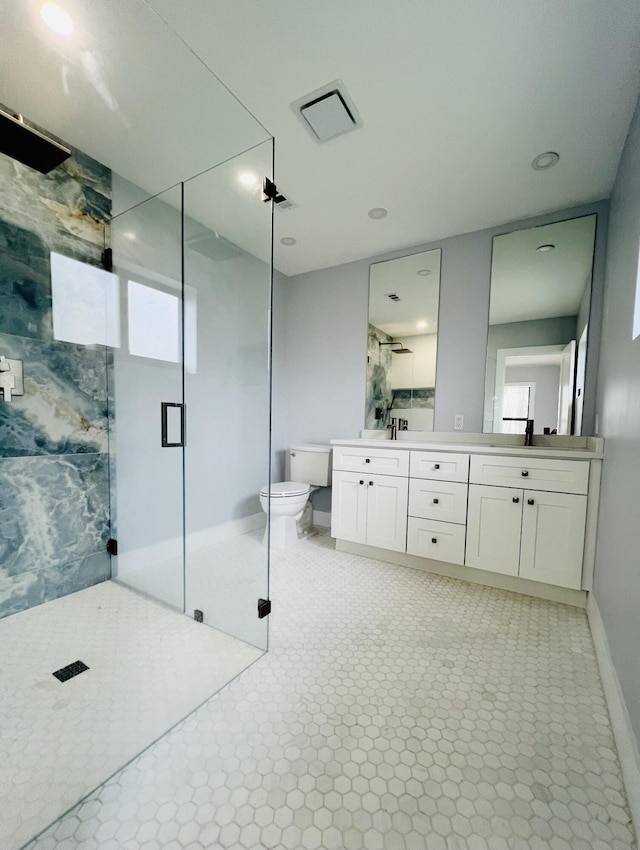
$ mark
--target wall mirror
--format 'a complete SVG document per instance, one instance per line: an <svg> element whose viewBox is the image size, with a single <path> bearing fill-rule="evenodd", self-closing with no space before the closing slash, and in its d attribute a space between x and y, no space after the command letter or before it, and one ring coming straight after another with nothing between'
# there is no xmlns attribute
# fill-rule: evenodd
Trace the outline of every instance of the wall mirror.
<svg viewBox="0 0 640 850"><path fill-rule="evenodd" d="M485 389L484 432L507 433L524 433L527 418L534 420L534 433L581 434L596 219L596 214L497 236L493 240L489 329Z"/></svg>
<svg viewBox="0 0 640 850"><path fill-rule="evenodd" d="M369 311L365 429L385 429L394 418L400 427L410 430L433 431L441 254L439 249L374 264L370 266Z"/></svg>

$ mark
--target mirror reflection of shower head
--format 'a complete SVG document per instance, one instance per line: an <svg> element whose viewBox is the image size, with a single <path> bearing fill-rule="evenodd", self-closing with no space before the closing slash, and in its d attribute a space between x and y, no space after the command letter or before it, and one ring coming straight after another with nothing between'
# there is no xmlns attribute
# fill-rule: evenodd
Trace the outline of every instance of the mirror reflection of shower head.
<svg viewBox="0 0 640 850"><path fill-rule="evenodd" d="M391 348L392 353L398 354L402 354L413 353L411 349L406 348L401 342L397 341L393 341L391 342L379 342L380 347L388 345L391 346L401 346L398 348Z"/></svg>

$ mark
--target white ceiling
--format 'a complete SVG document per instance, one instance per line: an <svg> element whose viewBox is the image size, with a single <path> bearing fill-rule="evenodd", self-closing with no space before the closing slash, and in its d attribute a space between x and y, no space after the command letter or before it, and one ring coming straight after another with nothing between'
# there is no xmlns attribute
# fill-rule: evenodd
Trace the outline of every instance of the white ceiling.
<svg viewBox="0 0 640 850"><path fill-rule="evenodd" d="M3 28L0 55L0 100L154 193L267 138L265 128L276 137L276 183L298 206L276 215L276 266L289 276L608 196L640 87L640 4L635 0L333 0L61 0L81 22L80 33L66 44L44 32L36 16L38 0L0 0ZM290 103L336 78L343 80L363 120L362 128L321 145L314 142L291 109ZM252 246L252 224L229 212L229 201L221 194L218 210L200 212L210 226L238 245ZM547 149L560 152L561 162L548 172L533 172L530 160ZM201 59L265 126L255 123L200 63ZM370 207L387 207L389 216L376 222L366 215ZM158 11L186 45L162 28L149 7ZM287 248L278 243L282 236L294 236L298 244ZM194 190L193 210L201 209Z"/></svg>
<svg viewBox="0 0 640 850"><path fill-rule="evenodd" d="M595 214L548 225L526 229L495 237L493 243L491 280L490 325L578 315L586 287L590 293L596 221ZM542 252L536 249L543 245L554 245L553 250Z"/></svg>
<svg viewBox="0 0 640 850"><path fill-rule="evenodd" d="M374 264L370 267L369 308L369 322L394 338L424 334L437 333L440 274L441 250L434 250ZM388 298L388 294L396 294L400 300L394 301ZM424 328L417 328L418 321L426 324ZM418 274L422 271L430 274Z"/></svg>

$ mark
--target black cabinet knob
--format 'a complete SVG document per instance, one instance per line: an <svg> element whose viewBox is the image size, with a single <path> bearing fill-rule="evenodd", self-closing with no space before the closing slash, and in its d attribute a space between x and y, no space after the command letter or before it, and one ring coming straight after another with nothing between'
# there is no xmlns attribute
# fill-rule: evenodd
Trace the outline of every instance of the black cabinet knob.
<svg viewBox="0 0 640 850"><path fill-rule="evenodd" d="M369 481L369 486L373 486L374 482L373 481Z"/></svg>
<svg viewBox="0 0 640 850"><path fill-rule="evenodd" d="M512 501L514 502L512 503L519 503L520 500L519 497L513 497Z"/></svg>
<svg viewBox="0 0 640 850"><path fill-rule="evenodd" d="M434 498L433 500L433 504L437 504L439 503L439 499L438 498Z"/></svg>
<svg viewBox="0 0 640 850"><path fill-rule="evenodd" d="M436 470L440 469L440 465L441 464L437 463L434 465L434 469Z"/></svg>
<svg viewBox="0 0 640 850"><path fill-rule="evenodd" d="M533 505L535 504L534 499L528 499L527 501L528 505Z"/></svg>
<svg viewBox="0 0 640 850"><path fill-rule="evenodd" d="M529 473L529 471L527 470L523 470L521 474L523 478L524 477L528 477Z"/></svg>
<svg viewBox="0 0 640 850"><path fill-rule="evenodd" d="M434 544L438 543L437 542L437 537L436 539L435 537L431 539L431 542Z"/></svg>
<svg viewBox="0 0 640 850"><path fill-rule="evenodd" d="M363 479L362 481L361 479L359 482L360 485L363 485L364 483Z"/></svg>
<svg viewBox="0 0 640 850"><path fill-rule="evenodd" d="M368 458L366 458L365 461L365 463L368 463L366 464L370 463L370 459Z"/></svg>

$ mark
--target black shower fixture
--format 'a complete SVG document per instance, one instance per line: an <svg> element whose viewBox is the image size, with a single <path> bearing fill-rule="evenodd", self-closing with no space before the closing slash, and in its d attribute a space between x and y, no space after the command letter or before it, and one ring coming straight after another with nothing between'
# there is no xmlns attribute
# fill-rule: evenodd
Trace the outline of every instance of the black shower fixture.
<svg viewBox="0 0 640 850"><path fill-rule="evenodd" d="M0 152L1 152L42 173L46 174L66 160L72 154L69 149L24 123L21 116L13 116L0 111Z"/></svg>
<svg viewBox="0 0 640 850"><path fill-rule="evenodd" d="M379 342L379 347L387 345L392 346L396 345L401 347L391 349L392 353L400 354L413 353L411 349L406 348L400 341L394 341L390 342Z"/></svg>

